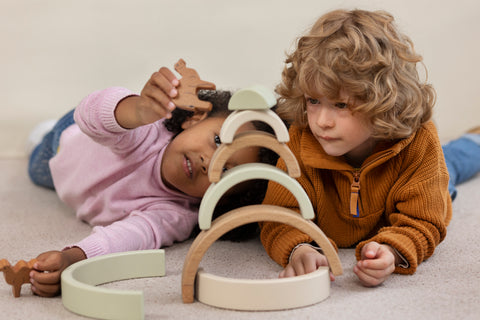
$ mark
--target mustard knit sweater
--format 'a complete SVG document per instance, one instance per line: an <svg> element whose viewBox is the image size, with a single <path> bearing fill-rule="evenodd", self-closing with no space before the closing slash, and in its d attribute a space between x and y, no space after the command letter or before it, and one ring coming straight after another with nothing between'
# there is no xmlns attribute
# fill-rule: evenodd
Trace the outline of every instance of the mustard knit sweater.
<svg viewBox="0 0 480 320"><path fill-rule="evenodd" d="M302 185L312 202L316 215L314 221L337 247L348 248L356 245L357 260L364 244L371 241L387 244L398 250L409 263L409 268L396 267L395 273L413 274L420 263L432 255L436 246L443 240L446 234L446 228L452 216L451 200L448 190L448 174L437 132L433 123L429 122L408 138L392 142L379 143L371 156L366 159L360 168L354 168L341 158L327 155L308 128L302 129L296 126L291 126L289 146L299 162L302 174L297 180ZM286 266L291 251L298 244L312 241L309 236L290 226L272 222L262 222L261 227L261 240L269 256L282 266ZM298 211L298 205L294 196L285 187L270 181L264 203L286 207ZM280 160L276 166L286 171L284 162Z"/></svg>

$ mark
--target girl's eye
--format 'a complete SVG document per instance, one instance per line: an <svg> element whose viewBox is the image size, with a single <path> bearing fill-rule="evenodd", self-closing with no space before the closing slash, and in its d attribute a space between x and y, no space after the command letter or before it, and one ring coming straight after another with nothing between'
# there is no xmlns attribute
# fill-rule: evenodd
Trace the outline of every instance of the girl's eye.
<svg viewBox="0 0 480 320"><path fill-rule="evenodd" d="M314 98L307 98L308 105L309 104L314 105L319 104L319 100Z"/></svg>
<svg viewBox="0 0 480 320"><path fill-rule="evenodd" d="M219 136L216 134L214 136L214 142L217 147L219 147L221 145L221 141Z"/></svg>
<svg viewBox="0 0 480 320"><path fill-rule="evenodd" d="M228 169L229 168L223 167L222 172L223 173L225 173Z"/></svg>
<svg viewBox="0 0 480 320"><path fill-rule="evenodd" d="M335 107L340 109L344 109L348 108L348 107L347 103L339 102L337 103L335 103Z"/></svg>

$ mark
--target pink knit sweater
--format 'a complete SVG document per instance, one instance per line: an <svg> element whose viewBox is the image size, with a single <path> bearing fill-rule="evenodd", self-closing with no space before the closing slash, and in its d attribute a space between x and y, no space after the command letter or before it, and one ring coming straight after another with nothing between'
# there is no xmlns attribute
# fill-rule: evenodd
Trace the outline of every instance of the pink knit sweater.
<svg viewBox="0 0 480 320"><path fill-rule="evenodd" d="M111 88L93 93L83 99L75 111L75 124L69 127L62 133L58 154L49 161L55 188L60 198L68 205L75 209L78 218L94 226L91 235L73 245L81 248L88 257L117 252L158 248L187 239L198 220L198 205L201 200L169 189L163 184L160 172L163 153L173 134L165 129L162 121L130 130L126 130L119 126L114 117L114 110L119 101L134 93L124 88Z"/></svg>

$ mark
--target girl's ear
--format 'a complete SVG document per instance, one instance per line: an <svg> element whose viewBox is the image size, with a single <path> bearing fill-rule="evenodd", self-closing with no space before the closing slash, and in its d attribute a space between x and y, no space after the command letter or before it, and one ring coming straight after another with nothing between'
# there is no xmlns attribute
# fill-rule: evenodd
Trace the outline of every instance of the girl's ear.
<svg viewBox="0 0 480 320"><path fill-rule="evenodd" d="M199 122L207 118L208 114L208 112L197 110L195 108L194 113L191 117L188 118L182 123L181 128L185 130L195 125Z"/></svg>

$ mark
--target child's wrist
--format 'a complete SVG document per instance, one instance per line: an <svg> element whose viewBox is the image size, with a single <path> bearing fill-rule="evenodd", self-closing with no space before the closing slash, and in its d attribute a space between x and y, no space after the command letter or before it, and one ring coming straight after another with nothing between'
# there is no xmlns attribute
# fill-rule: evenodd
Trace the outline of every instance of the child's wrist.
<svg viewBox="0 0 480 320"><path fill-rule="evenodd" d="M313 244L307 243L301 243L297 245L292 249L292 250L290 254L288 259L288 263L290 263L296 250L303 246L307 246L315 250L321 254L323 254L323 250L320 247L312 245Z"/></svg>
<svg viewBox="0 0 480 320"><path fill-rule="evenodd" d="M392 253L394 256L395 262L395 266L397 266L403 268L408 268L409 266L408 260L395 248L389 245L386 245Z"/></svg>
<svg viewBox="0 0 480 320"><path fill-rule="evenodd" d="M63 254L66 255L71 265L72 264L78 262L87 258L85 253L81 248L77 247L73 247L63 250Z"/></svg>
<svg viewBox="0 0 480 320"><path fill-rule="evenodd" d="M137 127L141 125L138 120L137 117L136 105L140 97L135 95L131 95L133 96L128 96L118 102L114 112L115 119L120 126L126 129L132 129Z"/></svg>

